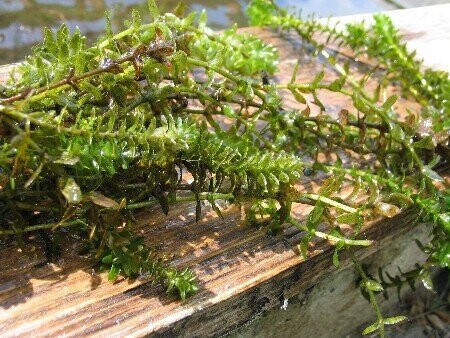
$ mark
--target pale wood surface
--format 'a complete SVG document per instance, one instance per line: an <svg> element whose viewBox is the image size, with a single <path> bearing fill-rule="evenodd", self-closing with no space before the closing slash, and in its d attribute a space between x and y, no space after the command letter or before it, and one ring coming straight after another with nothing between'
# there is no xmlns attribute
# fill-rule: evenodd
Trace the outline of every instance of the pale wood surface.
<svg viewBox="0 0 450 338"><path fill-rule="evenodd" d="M331 263L332 248L325 242L318 242L311 248L312 257L303 263L295 248L302 235L292 228L286 228L277 237L267 237L266 230L241 225L239 212L233 207L224 212L224 220L210 213L200 223L195 223L195 205L183 204L172 209L167 217L157 208L143 212L137 227L150 243L166 253L177 267L191 267L198 276L200 291L186 302L178 301L175 296L166 295L161 287L151 285L143 278L137 281L120 280L114 284L107 283L105 275L97 272L89 259L76 255L78 249L70 238L64 243L62 255L57 264L47 263L41 249L43 245L39 238L30 241L27 253L0 243L0 263L2 267L0 278L0 333L2 337L32 336L140 336L149 334L171 336L192 336L221 335L251 319L265 309L281 305L282 299L291 297L306 289L332 270ZM428 15L418 20L420 10L406 10L395 13L395 21L405 34L409 44L418 46L427 63L427 40L449 41L450 35L450 4L434 10L424 9ZM364 235L378 242L366 254L399 233L407 230L415 215L409 212L375 224L368 225ZM279 81L289 77L294 63L298 58L297 41L288 38L280 39L276 33L260 30L256 33L265 40L275 44L280 49L281 59ZM317 65L305 62L298 79L310 79ZM324 102L329 102L328 108L337 110L347 106L345 100L323 97ZM300 220L308 209L298 205L295 210ZM304 181L305 188L313 190L317 183ZM439 25L425 25L426 19ZM406 106L407 102L402 100L401 105ZM440 53L440 49L435 49L435 54Z"/></svg>

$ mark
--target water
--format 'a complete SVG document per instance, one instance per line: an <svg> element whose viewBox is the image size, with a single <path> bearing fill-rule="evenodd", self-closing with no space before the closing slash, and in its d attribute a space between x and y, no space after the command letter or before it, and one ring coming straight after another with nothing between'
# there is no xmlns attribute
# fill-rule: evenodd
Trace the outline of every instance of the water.
<svg viewBox="0 0 450 338"><path fill-rule="evenodd" d="M43 27L57 28L64 22L73 30L77 25L86 36L93 42L104 30L104 14L106 10L112 13L114 26L119 27L123 20L127 19L132 8L136 8L145 14L147 5L145 0L19 0L0 0L0 64L6 64L22 60L30 51L31 46L42 40ZM223 29L235 23L241 26L246 26L247 20L244 10L249 0L184 0L189 10L200 11L205 8L208 14L210 26L216 29ZM319 16L340 15L377 11L386 9L387 4L378 1L342 0L334 2L332 7L329 0L279 0L278 3L282 6L294 6L301 7L304 13L315 13ZM170 11L176 6L178 0L157 1L161 11Z"/></svg>

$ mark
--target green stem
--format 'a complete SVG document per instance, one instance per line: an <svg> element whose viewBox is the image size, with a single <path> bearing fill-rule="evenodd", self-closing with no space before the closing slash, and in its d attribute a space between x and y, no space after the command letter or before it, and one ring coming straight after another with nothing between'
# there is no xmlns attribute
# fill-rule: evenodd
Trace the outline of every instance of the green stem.
<svg viewBox="0 0 450 338"><path fill-rule="evenodd" d="M342 210L350 213L354 213L358 211L357 209L351 207L336 201L327 197L322 196L317 194L307 193L301 195L312 200L319 201Z"/></svg>
<svg viewBox="0 0 450 338"><path fill-rule="evenodd" d="M288 222L296 227L301 230L308 232L317 237L331 241L337 243L341 242L347 245L356 246L368 246L372 245L374 241L370 240L356 240L343 237L339 237L324 233L313 229L309 229L306 225L303 225L294 218L289 216Z"/></svg>
<svg viewBox="0 0 450 338"><path fill-rule="evenodd" d="M69 221L61 223L57 222L58 223L47 223L24 227L23 229L7 230L0 230L0 235L12 235L25 233L40 230L48 229L52 229L56 227L61 227L65 228L78 226L83 225L87 227L87 224L81 220L77 219L75 220Z"/></svg>
<svg viewBox="0 0 450 338"><path fill-rule="evenodd" d="M385 333L385 329L384 318L379 307L376 297L375 292L369 288L365 287L365 289L369 296L369 300L376 314L379 326L378 327L381 338L385 338L386 337ZM352 261L354 264L355 268L362 279L362 283L366 284L367 281L369 281L369 278L363 269L361 264L354 254L350 248L348 251Z"/></svg>
<svg viewBox="0 0 450 338"><path fill-rule="evenodd" d="M347 245L358 246L369 246L373 244L375 242L372 240L356 240L345 238L338 237L318 231L314 231L314 235L321 238L338 243L338 242L342 242Z"/></svg>

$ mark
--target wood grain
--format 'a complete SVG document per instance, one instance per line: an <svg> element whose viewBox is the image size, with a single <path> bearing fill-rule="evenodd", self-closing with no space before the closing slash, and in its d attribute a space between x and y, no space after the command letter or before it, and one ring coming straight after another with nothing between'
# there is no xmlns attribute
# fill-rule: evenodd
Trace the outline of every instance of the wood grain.
<svg viewBox="0 0 450 338"><path fill-rule="evenodd" d="M146 239L148 244L155 246L173 260L174 267L191 267L198 276L200 291L183 303L171 295L166 295L161 287L153 285L143 277L135 281L121 280L113 284L107 282L104 274L98 272L89 258L78 255L80 249L73 238L65 238L61 258L55 263L48 263L41 250L44 243L38 238L29 238L26 252L11 244L0 241L0 263L3 269L0 276L0 333L2 337L33 336L43 337L62 335L70 337L79 336L137 337L146 335L161 336L218 336L246 322L266 309L281 305L282 301L304 291L333 270L330 260L333 250L327 242L319 241L312 244L310 260L303 261L294 247L303 235L291 227L285 227L280 235L273 237L267 236L267 230L242 225L237 207L228 207L224 212L224 220L209 212L200 223L195 223L195 204L178 204L166 217L158 208L145 210L140 216L136 228ZM406 10L395 13L395 23L405 32L409 45L414 45L424 53L427 63L427 41L435 38L439 41L450 39L450 5L444 5L435 10L423 9L430 17L417 20L421 10ZM385 244L394 236L409 230L416 216L412 209L391 219L366 225L363 235L376 241L376 245L364 251L365 255ZM251 30L263 39L277 46L281 54L280 73L275 80L282 81L290 77L293 66L299 57L298 41L288 36L281 38L276 33L266 30ZM321 97L331 111L347 107L349 103L343 98L324 93ZM297 80L309 80L320 66L305 59ZM299 204L294 211L301 220L308 210ZM317 186L317 181L303 181L305 189L314 190ZM409 103L403 99L399 104L405 108ZM439 25L428 25L424 22L439 22ZM336 75L329 71L327 80ZM436 54L441 51L433 44ZM449 60L445 60L446 66L450 66Z"/></svg>

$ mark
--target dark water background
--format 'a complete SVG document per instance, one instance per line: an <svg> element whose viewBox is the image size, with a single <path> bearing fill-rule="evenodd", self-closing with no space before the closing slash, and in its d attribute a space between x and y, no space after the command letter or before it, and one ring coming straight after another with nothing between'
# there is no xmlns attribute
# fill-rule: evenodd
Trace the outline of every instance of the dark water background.
<svg viewBox="0 0 450 338"><path fill-rule="evenodd" d="M0 65L20 61L29 53L31 47L42 39L43 27L57 28L64 22L73 30L77 25L92 42L103 33L105 24L104 15L105 11L111 12L114 25L118 30L124 20L130 18L131 9L136 8L142 13L146 13L147 5L147 0L0 0ZM302 9L302 13L315 13L319 16L343 15L377 11L390 8L387 2L371 0L278 0L277 3L282 6L294 6ZM213 29L223 29L235 23L242 27L247 25L245 10L249 0L184 0L189 11L200 11L204 8L208 12L209 24ZM161 12L171 11L180 0L156 0Z"/></svg>

